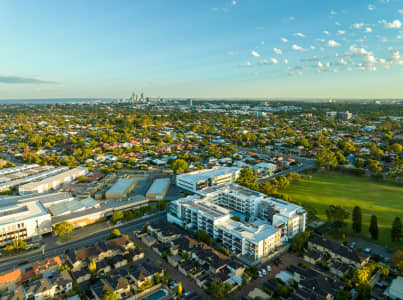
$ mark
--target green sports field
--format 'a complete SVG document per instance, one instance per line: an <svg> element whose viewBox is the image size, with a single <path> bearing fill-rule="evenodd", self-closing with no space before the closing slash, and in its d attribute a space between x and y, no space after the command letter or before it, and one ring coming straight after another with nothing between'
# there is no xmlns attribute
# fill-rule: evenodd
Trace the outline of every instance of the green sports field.
<svg viewBox="0 0 403 300"><path fill-rule="evenodd" d="M350 214L346 231L351 232L351 213L354 206L360 206L363 214L363 226L361 236L369 239L368 227L371 215L374 214L378 217L379 239L378 243L387 246L392 246L390 233L393 220L398 215L403 223L403 186L391 183L379 182L369 178L351 176L342 174L328 173L312 174L312 180L303 180L297 183L293 183L286 189L282 191L290 195L293 200L301 202L304 206L316 208L319 218L326 220L326 216L325 211L330 204L336 205L340 205L349 210ZM402 247L403 241L398 245L393 245Z"/></svg>

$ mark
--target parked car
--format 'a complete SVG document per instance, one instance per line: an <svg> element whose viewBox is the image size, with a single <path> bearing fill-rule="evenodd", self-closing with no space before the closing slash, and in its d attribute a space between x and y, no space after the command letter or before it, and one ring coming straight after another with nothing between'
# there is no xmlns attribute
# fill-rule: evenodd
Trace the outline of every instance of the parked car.
<svg viewBox="0 0 403 300"><path fill-rule="evenodd" d="M262 272L263 276L266 276L266 272L265 269L262 269Z"/></svg>
<svg viewBox="0 0 403 300"><path fill-rule="evenodd" d="M371 253L372 249L370 248L366 248L365 247L364 252L368 254Z"/></svg>
<svg viewBox="0 0 403 300"><path fill-rule="evenodd" d="M271 266L269 265L267 265L267 271L270 272L271 272Z"/></svg>
<svg viewBox="0 0 403 300"><path fill-rule="evenodd" d="M356 244L356 242L353 242L350 244L350 248L353 249L355 248Z"/></svg>

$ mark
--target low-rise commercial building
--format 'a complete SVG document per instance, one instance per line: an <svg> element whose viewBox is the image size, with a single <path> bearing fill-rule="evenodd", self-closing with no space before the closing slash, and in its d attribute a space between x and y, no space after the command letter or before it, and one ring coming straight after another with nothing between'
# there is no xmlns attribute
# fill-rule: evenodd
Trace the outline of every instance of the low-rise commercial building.
<svg viewBox="0 0 403 300"><path fill-rule="evenodd" d="M38 201L31 201L33 202L21 203L16 203L11 205L0 207L0 244L3 245L10 243L16 239L21 239L25 240L33 237L42 235L51 232L51 216L43 205Z"/></svg>
<svg viewBox="0 0 403 300"><path fill-rule="evenodd" d="M146 194L147 199L154 200L159 200L163 199L170 186L170 178L159 178L155 180L154 181L149 189Z"/></svg>
<svg viewBox="0 0 403 300"><path fill-rule="evenodd" d="M228 183L234 183L239 176L241 168L231 167L219 167L211 169L201 170L176 176L176 185L181 188L187 190L191 192L196 192L204 188Z"/></svg>
<svg viewBox="0 0 403 300"><path fill-rule="evenodd" d="M24 195L24 194L39 193L43 193L57 188L64 184L68 183L78 178L78 177L86 175L88 171L88 169L84 167L78 167L73 169L72 169L44 179L36 182L31 182L23 185L19 187L19 194Z"/></svg>
<svg viewBox="0 0 403 300"><path fill-rule="evenodd" d="M105 198L108 199L120 199L124 197L130 192L132 191L136 184L136 179L134 178L122 178L117 181L105 194Z"/></svg>

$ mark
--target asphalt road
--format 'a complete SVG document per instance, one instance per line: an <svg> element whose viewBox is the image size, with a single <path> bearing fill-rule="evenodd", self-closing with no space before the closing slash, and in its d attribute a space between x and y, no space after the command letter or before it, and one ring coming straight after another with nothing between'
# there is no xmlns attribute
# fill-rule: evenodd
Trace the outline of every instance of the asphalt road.
<svg viewBox="0 0 403 300"><path fill-rule="evenodd" d="M67 249L72 250L89 246L95 243L95 242L105 240L110 235L111 229L110 228L94 233L88 236L59 245L56 243L57 237L50 237L43 240L45 243L45 252L43 256L42 251L33 253L31 252L24 254L3 259L0 262L0 272L8 270L14 269L24 264L28 264L39 260L64 254ZM147 222L152 222L167 218L166 217L166 212L161 212L143 218L139 220L135 220L131 222L116 226L122 234L127 234L142 227Z"/></svg>

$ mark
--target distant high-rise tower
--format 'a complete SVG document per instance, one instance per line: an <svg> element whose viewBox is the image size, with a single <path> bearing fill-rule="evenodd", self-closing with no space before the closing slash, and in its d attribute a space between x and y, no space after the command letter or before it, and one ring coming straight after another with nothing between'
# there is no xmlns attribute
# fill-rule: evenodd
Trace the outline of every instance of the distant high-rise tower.
<svg viewBox="0 0 403 300"><path fill-rule="evenodd" d="M192 106L192 98L190 98L189 101L189 106Z"/></svg>

